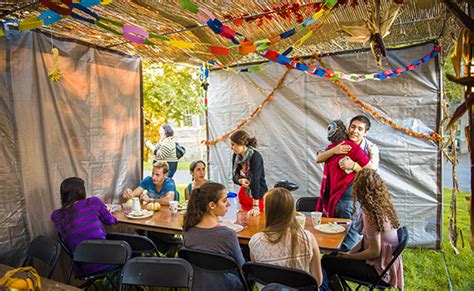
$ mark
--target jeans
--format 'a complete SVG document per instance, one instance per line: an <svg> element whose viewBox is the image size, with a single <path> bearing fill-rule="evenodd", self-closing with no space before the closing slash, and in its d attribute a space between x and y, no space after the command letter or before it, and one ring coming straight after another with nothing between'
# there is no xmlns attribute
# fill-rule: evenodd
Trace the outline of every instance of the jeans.
<svg viewBox="0 0 474 291"><path fill-rule="evenodd" d="M178 162L168 162L169 168L168 172L168 176L169 178L173 178L174 175L177 169Z"/></svg>
<svg viewBox="0 0 474 291"><path fill-rule="evenodd" d="M356 202L356 211L354 215L353 208L353 200L348 199L343 196L338 202L335 208L334 217L341 218L351 219L352 223L346 236L343 242L341 247L341 251L347 251L357 244L361 238L354 224L360 209L359 202Z"/></svg>

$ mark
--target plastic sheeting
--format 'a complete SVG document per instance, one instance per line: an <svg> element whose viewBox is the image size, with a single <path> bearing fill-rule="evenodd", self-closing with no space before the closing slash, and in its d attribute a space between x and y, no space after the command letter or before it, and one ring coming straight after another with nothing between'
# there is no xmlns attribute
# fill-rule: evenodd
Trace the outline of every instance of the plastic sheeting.
<svg viewBox="0 0 474 291"><path fill-rule="evenodd" d="M295 198L303 196L319 196L323 166L314 162L317 152L327 146L327 125L331 120L342 119L347 127L351 117L365 113L344 94L340 88L328 80L294 70L288 75L281 88L259 114L244 127L252 136L256 136L258 144L257 150L263 155L267 182L270 189L279 179L287 179L298 184L301 188L294 193ZM441 218L441 157L438 144L432 141L409 136L369 116L373 124L367 138L379 146L381 158L379 172L389 186L401 224L409 227L411 245L439 247ZM438 128L440 109L440 78L438 60L434 59L411 72L393 79L355 83L343 81L350 91L377 112L406 128L429 134ZM266 70L249 75L228 71L212 71L209 80L208 113L209 141L235 128L238 123L254 111L273 88L287 69L279 64L270 64ZM371 73L380 71L370 51L344 53L323 57L323 61L332 69L349 73ZM210 178L224 183L231 190L237 190L231 179L231 157L230 140L225 140L210 147L209 164ZM396 68L404 66L432 50L434 46L432 43L389 51L388 56L389 67ZM260 89L248 79L252 78Z"/></svg>
<svg viewBox="0 0 474 291"><path fill-rule="evenodd" d="M52 211L61 207L59 189L62 179L72 176L84 178L88 196L98 196L108 201L119 196L124 188L137 185L141 176L141 59L87 46L72 41L53 39L47 35L31 32L13 34L0 39L0 136L0 229L0 262L14 265L21 261L30 239L40 235L52 236L55 232L54 226L49 218ZM60 50L59 67L63 77L56 83L49 80L46 73L53 68L52 45Z"/></svg>

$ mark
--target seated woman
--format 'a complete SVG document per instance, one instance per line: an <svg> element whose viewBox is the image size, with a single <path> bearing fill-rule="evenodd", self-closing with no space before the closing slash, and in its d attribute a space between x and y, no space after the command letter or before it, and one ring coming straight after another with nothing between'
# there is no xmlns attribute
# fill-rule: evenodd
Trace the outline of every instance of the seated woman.
<svg viewBox="0 0 474 291"><path fill-rule="evenodd" d="M65 179L61 184L60 189L62 207L52 212L51 219L55 226L58 233L62 238L71 252L74 252L75 248L84 240L106 240L106 232L102 224L111 225L116 224L117 220L109 211L100 198L96 197L86 198L86 194L84 182L81 178L73 177ZM74 264L74 271L75 275L80 277L86 274L91 274L104 271L111 267L108 265L86 264L81 264L80 268Z"/></svg>
<svg viewBox="0 0 474 291"><path fill-rule="evenodd" d="M249 243L251 260L257 262L271 264L286 267L300 269L311 273L320 286L323 281L323 275L320 262L320 254L318 244L314 236L308 231L303 229L296 219L295 203L291 193L286 188L274 188L266 193L264 197L265 212L266 221L264 231L256 234L252 236Z"/></svg>
<svg viewBox="0 0 474 291"><path fill-rule="evenodd" d="M230 256L241 266L245 263L235 231L219 223L218 216L224 216L229 206L227 199L227 193L224 185L217 183L206 183L200 188L193 190L184 219L183 227L184 231L183 236L184 246L187 248L206 251ZM193 287L197 290L245 290L237 275L230 273L223 275L219 273L213 273L200 270L195 270Z"/></svg>
<svg viewBox="0 0 474 291"><path fill-rule="evenodd" d="M206 163L201 160L197 160L199 161L193 161L190 165L190 171L192 178L192 183L189 183L187 187L185 189L185 199L188 200L190 199L190 196L193 190L199 188L203 185L208 182L212 182L212 180L206 179Z"/></svg>
<svg viewBox="0 0 474 291"><path fill-rule="evenodd" d="M364 169L357 174L355 179L353 188L354 198L359 200L362 209L363 229L362 227L363 239L348 252L340 252L335 256L325 256L322 260L322 264L327 273L329 278L336 274L371 282L377 279L379 275L390 261L392 257L392 253L398 244L398 240L397 229L399 225L398 219L390 198L390 194L385 184L378 174L373 169ZM391 267L385 278L383 280L390 285L403 290L403 265L401 255Z"/></svg>

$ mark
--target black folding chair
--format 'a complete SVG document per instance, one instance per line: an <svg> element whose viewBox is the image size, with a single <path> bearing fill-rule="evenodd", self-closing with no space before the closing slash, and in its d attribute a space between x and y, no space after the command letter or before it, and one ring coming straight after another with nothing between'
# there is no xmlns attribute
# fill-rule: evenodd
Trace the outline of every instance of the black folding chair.
<svg viewBox="0 0 474 291"><path fill-rule="evenodd" d="M193 273L193 268L186 260L178 258L145 257L144 257L136 257L127 262L122 269L121 273L120 290L125 290L125 286L130 285L137 285L153 287L180 288L192 289Z"/></svg>
<svg viewBox="0 0 474 291"><path fill-rule="evenodd" d="M302 270L273 265L269 264L252 262L246 262L243 266L243 271L247 278L251 282L256 282L265 285L276 283L300 290L316 290L318 287L318 283L312 275Z"/></svg>
<svg viewBox="0 0 474 291"><path fill-rule="evenodd" d="M48 273L47 278L51 278L52 275L55 269L61 252L61 248L59 242L50 240L43 236L38 236L31 242L27 250L27 255L22 265L23 266L34 266L34 260L37 259L47 264L48 268L50 269Z"/></svg>
<svg viewBox="0 0 474 291"><path fill-rule="evenodd" d="M339 276L342 282L346 287L350 289L346 281L350 281L359 284L356 290L358 290L362 286L367 286L370 290L377 289L382 289L391 288L392 286L383 281L382 277L383 278L400 255L406 246L409 238L408 231L405 226L397 229L398 240L399 244L395 249L392 254L392 260L388 263L386 267L376 280L373 282L368 282L360 280L346 276Z"/></svg>
<svg viewBox="0 0 474 291"><path fill-rule="evenodd" d="M158 256L159 253L155 244L151 239L145 236L129 234L121 233L106 233L106 240L117 240L126 241L130 246L132 250L132 257L147 256Z"/></svg>
<svg viewBox="0 0 474 291"><path fill-rule="evenodd" d="M76 265L79 270L82 274L78 279L87 281L88 285L92 284L97 289L99 289L95 282L98 279L105 278L107 282L111 284L116 289L118 289L113 282L114 277L119 274L122 267L131 258L131 250L130 246L127 242L123 241L93 240L86 240L79 244L74 251L73 260L67 282L69 285L73 269L73 265ZM91 273L84 272L80 265L85 263L92 264L111 265L111 267L105 271L89 274Z"/></svg>
<svg viewBox="0 0 474 291"><path fill-rule="evenodd" d="M316 206L318 201L318 197L302 197L298 199L296 203L296 211L309 212L315 211L316 210Z"/></svg>
<svg viewBox="0 0 474 291"><path fill-rule="evenodd" d="M239 278L245 290L250 290L248 286L247 282L237 262L231 257L226 255L213 253L205 251L199 250L188 249L183 247L178 252L179 257L184 259L191 263L193 267L208 271L226 273L231 273L236 274ZM195 284L201 279L196 276L193 279Z"/></svg>

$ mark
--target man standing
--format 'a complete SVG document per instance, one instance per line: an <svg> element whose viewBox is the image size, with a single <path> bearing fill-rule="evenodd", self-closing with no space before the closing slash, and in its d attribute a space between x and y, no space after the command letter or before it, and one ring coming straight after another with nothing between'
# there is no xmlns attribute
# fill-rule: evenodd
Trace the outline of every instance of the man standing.
<svg viewBox="0 0 474 291"><path fill-rule="evenodd" d="M370 121L365 115L359 115L352 118L348 130L348 136L350 140L358 144L366 153L369 157L375 169L378 169L379 163L379 150L377 146L365 138L367 135L371 125ZM316 163L322 163L331 157L336 154L347 154L351 149L350 145L345 145L343 141L337 146L329 150L323 151L318 153L316 159ZM360 166L349 158L347 158L340 162L340 167L344 170L353 170L357 172L362 169Z"/></svg>
<svg viewBox="0 0 474 291"><path fill-rule="evenodd" d="M359 240L359 236L357 233L361 228L361 222L354 215L358 216L359 209L358 202L356 205L356 213L353 212L353 200L352 189L353 183L351 182L340 198L334 210L334 217L351 219L353 223L345 239L341 248L344 251L351 249ZM362 115L358 115L351 119L349 128L348 129L348 139L355 143L367 154L371 161L371 168L376 169L378 168L379 160L379 151L377 146L366 139L371 124L368 118ZM352 171L359 172L362 168L358 163L354 161L348 156L346 154L350 152L352 147L349 145L342 142L334 147L322 152L318 153L316 160L317 163L325 162L333 156L339 154L347 156L343 159L339 159L339 167L349 173Z"/></svg>

